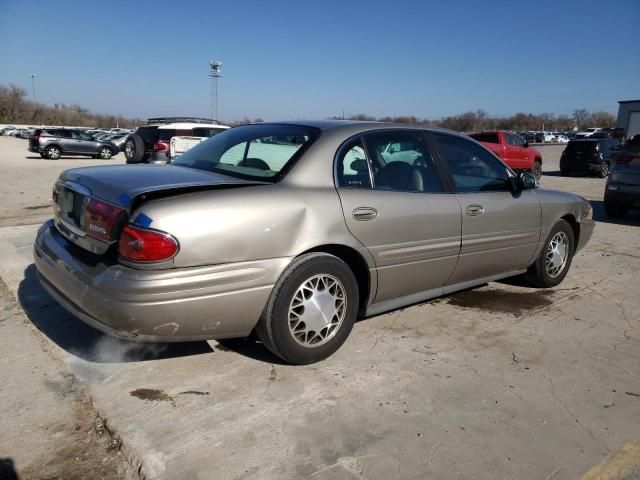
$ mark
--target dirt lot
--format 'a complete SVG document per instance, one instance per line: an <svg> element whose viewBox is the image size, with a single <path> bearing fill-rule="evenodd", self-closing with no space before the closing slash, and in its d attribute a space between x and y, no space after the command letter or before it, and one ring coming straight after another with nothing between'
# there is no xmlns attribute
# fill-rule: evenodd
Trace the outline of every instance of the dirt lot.
<svg viewBox="0 0 640 480"><path fill-rule="evenodd" d="M576 257L566 281L556 289L535 290L514 284L497 283L358 322L345 346L326 362L304 367L285 366L254 342L200 342L178 345L137 345L107 338L66 314L37 284L30 251L36 227L28 225L48 217L46 209L27 209L46 204L53 180L64 167L101 162L72 159L57 162L25 157L25 140L0 137L0 176L17 180L0 188L3 207L0 232L0 275L30 321L21 327L38 333L29 346L35 353L46 347L64 366L74 383L89 393L93 407L122 441L120 451L143 478L258 479L468 479L631 479L640 476L640 305L638 281L640 274L640 215L613 222L604 216L602 202L604 179L561 177L558 172L559 146L543 147L544 169L543 186L574 191L592 200L598 225L589 246ZM0 441L0 458L28 457ZM17 422L0 396L2 425ZM17 392L44 380L25 376ZM2 371L0 385L8 385L8 375ZM29 468L38 468L35 456Z"/></svg>

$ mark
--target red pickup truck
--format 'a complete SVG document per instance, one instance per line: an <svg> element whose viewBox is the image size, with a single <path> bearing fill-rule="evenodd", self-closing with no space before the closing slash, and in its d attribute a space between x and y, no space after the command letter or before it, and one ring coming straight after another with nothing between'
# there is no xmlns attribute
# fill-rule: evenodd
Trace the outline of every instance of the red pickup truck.
<svg viewBox="0 0 640 480"><path fill-rule="evenodd" d="M500 157L508 166L517 171L527 171L533 173L538 180L542 174L542 156L539 150L529 146L526 140L515 134L504 131L484 131L479 133L471 133L469 136L477 141Z"/></svg>

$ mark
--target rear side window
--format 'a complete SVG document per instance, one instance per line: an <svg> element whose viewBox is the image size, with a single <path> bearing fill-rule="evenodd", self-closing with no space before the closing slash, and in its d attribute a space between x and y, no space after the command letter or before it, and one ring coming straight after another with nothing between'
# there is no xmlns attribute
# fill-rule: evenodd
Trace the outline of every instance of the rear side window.
<svg viewBox="0 0 640 480"><path fill-rule="evenodd" d="M372 188L370 173L368 160L367 160L362 139L358 138L343 147L337 160L337 174L338 186L342 187L368 189Z"/></svg>
<svg viewBox="0 0 640 480"><path fill-rule="evenodd" d="M479 142L491 143L498 144L500 143L498 134L496 133L474 133L469 136Z"/></svg>
<svg viewBox="0 0 640 480"><path fill-rule="evenodd" d="M379 190L384 190L414 192L428 192L433 193L442 192L442 187L439 176L432 157L421 132L398 131L374 133L366 135L365 140L367 152L371 159L374 181L374 189Z"/></svg>

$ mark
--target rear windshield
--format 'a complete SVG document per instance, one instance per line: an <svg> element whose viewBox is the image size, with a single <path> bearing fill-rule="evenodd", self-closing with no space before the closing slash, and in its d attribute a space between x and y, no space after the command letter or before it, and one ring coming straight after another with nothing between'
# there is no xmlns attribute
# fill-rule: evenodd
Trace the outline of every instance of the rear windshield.
<svg viewBox="0 0 640 480"><path fill-rule="evenodd" d="M474 133L469 136L479 142L491 143L500 144L499 140L498 135L497 133Z"/></svg>
<svg viewBox="0 0 640 480"><path fill-rule="evenodd" d="M320 134L318 129L302 126L274 124L262 124L237 127L220 133L192 148L172 162L175 165L211 171L241 178L271 181L277 181L286 170L309 146Z"/></svg>
<svg viewBox="0 0 640 480"><path fill-rule="evenodd" d="M570 141L565 149L569 152L590 152L595 150L597 145L597 141Z"/></svg>

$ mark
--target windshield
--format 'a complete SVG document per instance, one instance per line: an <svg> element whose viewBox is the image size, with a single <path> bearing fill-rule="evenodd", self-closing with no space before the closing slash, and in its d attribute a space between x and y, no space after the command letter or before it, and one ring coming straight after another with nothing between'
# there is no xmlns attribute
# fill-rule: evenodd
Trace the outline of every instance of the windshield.
<svg viewBox="0 0 640 480"><path fill-rule="evenodd" d="M171 163L175 165L211 171L248 179L275 181L304 151L320 134L318 129L302 126L274 124L245 125L224 131L190 149Z"/></svg>

